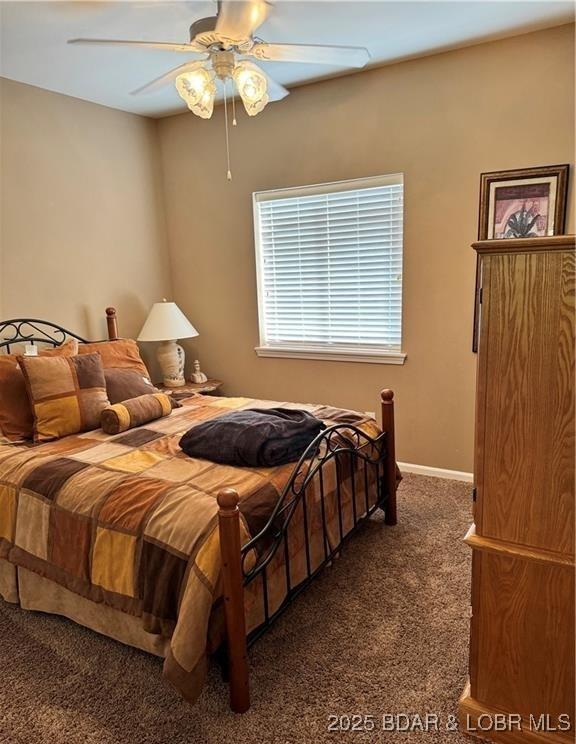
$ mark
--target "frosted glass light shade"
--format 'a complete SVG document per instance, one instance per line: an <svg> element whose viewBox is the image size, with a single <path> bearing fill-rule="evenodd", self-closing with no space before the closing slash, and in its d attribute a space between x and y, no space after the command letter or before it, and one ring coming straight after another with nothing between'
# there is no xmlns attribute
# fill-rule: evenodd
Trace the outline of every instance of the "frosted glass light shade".
<svg viewBox="0 0 576 744"><path fill-rule="evenodd" d="M269 101L269 97L267 91L268 84L265 75L255 66L253 66L246 62L242 62L236 66L233 73L233 77L247 113L251 116L253 116L262 111Z"/></svg>
<svg viewBox="0 0 576 744"><path fill-rule="evenodd" d="M147 319L138 336L138 340L148 342L174 340L195 337L199 335L197 331L174 302L163 301L154 304L151 309Z"/></svg>
<svg viewBox="0 0 576 744"><path fill-rule="evenodd" d="M175 86L180 96L186 103L191 111L202 118L209 118L212 116L216 91L216 87L212 76L209 71L201 67L201 68L183 73L176 78L175 82Z"/></svg>

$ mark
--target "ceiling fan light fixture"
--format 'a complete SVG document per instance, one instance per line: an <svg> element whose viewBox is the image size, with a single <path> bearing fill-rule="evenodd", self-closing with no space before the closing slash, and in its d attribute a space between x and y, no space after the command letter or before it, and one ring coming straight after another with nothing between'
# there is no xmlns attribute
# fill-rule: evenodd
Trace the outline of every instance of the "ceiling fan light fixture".
<svg viewBox="0 0 576 744"><path fill-rule="evenodd" d="M176 90L192 112L201 118L208 119L212 116L216 91L216 86L212 74L206 69L201 67L196 70L185 72L177 76L175 83Z"/></svg>
<svg viewBox="0 0 576 744"><path fill-rule="evenodd" d="M265 75L256 67L248 63L240 63L234 68L233 77L239 94L243 102L246 111L248 115L253 116L261 112L269 101L267 80Z"/></svg>
<svg viewBox="0 0 576 744"><path fill-rule="evenodd" d="M371 57L368 50L362 47L277 43L268 43L255 36L255 31L266 19L271 0L218 0L217 16L196 20L190 27L190 41L185 43L113 39L87 38L69 39L70 44L127 46L139 48L160 49L196 55L197 61L191 60L172 69L134 91L134 94L150 93L173 81L176 90L191 112L205 120L212 117L215 101L217 80L224 89L224 116L228 170L227 177L231 181L228 118L228 82L232 79L248 115L252 117L261 112L271 100L279 101L290 93L249 59L263 60L267 62L294 62L359 68L365 66ZM236 126L234 93L232 93L232 126Z"/></svg>

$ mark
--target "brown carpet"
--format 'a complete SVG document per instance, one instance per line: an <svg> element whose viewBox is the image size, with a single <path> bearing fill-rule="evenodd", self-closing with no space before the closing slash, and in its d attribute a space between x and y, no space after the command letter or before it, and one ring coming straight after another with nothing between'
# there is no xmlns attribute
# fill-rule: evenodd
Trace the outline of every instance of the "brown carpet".
<svg viewBox="0 0 576 744"><path fill-rule="evenodd" d="M242 717L228 711L227 692L215 668L196 706L187 706L161 678L161 661L98 635L59 617L25 612L0 600L0 742L30 744L201 744L360 742L448 742L455 744L470 740L445 728L466 680L467 656L470 555L462 540L471 518L470 485L451 481L407 475L399 490L399 525L392 529L372 520L346 547L340 559L307 590L268 633L251 650L252 709ZM441 731L411 734L383 732L380 721L383 713L438 713ZM374 732L327 732L329 715L371 714L377 719Z"/></svg>

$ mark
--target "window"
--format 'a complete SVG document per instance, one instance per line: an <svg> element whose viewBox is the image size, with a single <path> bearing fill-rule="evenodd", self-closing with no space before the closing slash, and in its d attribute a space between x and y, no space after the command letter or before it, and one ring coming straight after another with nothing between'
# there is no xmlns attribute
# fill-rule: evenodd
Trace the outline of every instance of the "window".
<svg viewBox="0 0 576 744"><path fill-rule="evenodd" d="M401 350L403 219L403 175L395 174L379 177L254 193L254 210L260 329L260 345L256 350L259 355L374 362L403 363L405 356Z"/></svg>

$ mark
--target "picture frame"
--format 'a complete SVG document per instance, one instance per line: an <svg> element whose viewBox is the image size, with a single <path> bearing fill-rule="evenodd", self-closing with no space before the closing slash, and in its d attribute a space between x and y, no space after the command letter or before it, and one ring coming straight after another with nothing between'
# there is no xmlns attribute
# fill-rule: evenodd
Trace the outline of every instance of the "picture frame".
<svg viewBox="0 0 576 744"><path fill-rule="evenodd" d="M569 164L558 165L485 173L481 173L480 192L479 240L506 238L539 237L562 234L565 226Z"/></svg>
<svg viewBox="0 0 576 744"><path fill-rule="evenodd" d="M480 180L480 192L478 240L536 237L563 234L565 227L569 170L569 164L553 165L482 173ZM478 344L478 311L480 283L479 262L477 257L475 292L473 337L472 350L476 353Z"/></svg>

